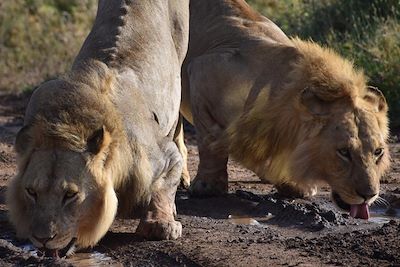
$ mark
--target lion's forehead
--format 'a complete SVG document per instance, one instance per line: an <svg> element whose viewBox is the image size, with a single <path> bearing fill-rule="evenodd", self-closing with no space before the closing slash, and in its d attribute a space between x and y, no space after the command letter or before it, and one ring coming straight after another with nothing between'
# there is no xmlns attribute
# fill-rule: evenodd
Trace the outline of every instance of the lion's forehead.
<svg viewBox="0 0 400 267"><path fill-rule="evenodd" d="M378 116L373 112L365 111L361 111L357 112L356 118L357 118L356 122L358 127L358 135L364 148L364 151L372 151L385 145L386 142L385 137L385 129L382 129L378 121Z"/></svg>
<svg viewBox="0 0 400 267"><path fill-rule="evenodd" d="M25 186L33 189L37 192L41 194L53 194L61 196L64 196L59 194L66 191L78 191L79 189L79 183L76 181L72 179L67 179L59 177L54 177L39 176L35 177L32 177L31 181L28 181Z"/></svg>
<svg viewBox="0 0 400 267"><path fill-rule="evenodd" d="M83 158L76 153L65 151L57 151L54 150L50 151L38 151L33 153L31 157L30 162L24 174L24 179L26 186L42 192L55 192L59 191L72 190L76 191L79 186L79 179L85 166Z"/></svg>
<svg viewBox="0 0 400 267"><path fill-rule="evenodd" d="M342 143L354 148L359 148L365 151L372 151L378 147L384 146L385 142L385 138L384 129L380 128L377 117L373 113L369 112L361 111L356 112L358 113L351 113L345 114L342 118L337 120L335 127L335 131L334 138L340 142L337 143Z"/></svg>

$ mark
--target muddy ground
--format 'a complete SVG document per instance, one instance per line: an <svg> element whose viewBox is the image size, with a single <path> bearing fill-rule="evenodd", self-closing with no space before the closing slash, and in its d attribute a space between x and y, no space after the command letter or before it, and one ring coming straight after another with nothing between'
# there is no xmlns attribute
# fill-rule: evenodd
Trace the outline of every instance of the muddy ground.
<svg viewBox="0 0 400 267"><path fill-rule="evenodd" d="M255 175L231 161L229 165L230 181L229 185L230 193L224 197L201 199L191 199L185 190L180 190L177 195L178 219L183 223L183 237L176 241L166 241L152 242L139 239L134 234L138 221L117 219L107 234L95 248L77 253L74 257L56 261L46 258L39 257L27 240L17 240L14 231L7 220L7 209L4 203L5 192L7 183L15 173L15 156L12 145L16 133L22 123L23 112L29 96L1 95L0 100L0 266L46 266L50 265L69 266L400 266L400 144L395 137L391 143L392 163L392 171L384 178L381 195L390 204L373 207L373 218L368 221L349 218L348 214L340 212L329 200L329 188L322 188L319 194L311 199L284 199L278 196L271 185L260 183ZM189 154L189 168L193 178L196 172L198 157L194 133L188 132L187 139Z"/></svg>

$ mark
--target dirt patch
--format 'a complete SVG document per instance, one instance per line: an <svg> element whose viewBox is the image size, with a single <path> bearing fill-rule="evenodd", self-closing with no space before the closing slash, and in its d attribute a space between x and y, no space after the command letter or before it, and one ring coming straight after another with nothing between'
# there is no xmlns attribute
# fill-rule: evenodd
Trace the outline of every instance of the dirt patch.
<svg viewBox="0 0 400 267"><path fill-rule="evenodd" d="M400 231L400 225L398 221L392 220L378 229L368 231L363 229L353 231L349 233L341 234L329 234L321 238L316 238L305 240L301 238L295 238L287 240L286 244L288 248L293 249L297 248L302 250L309 255L313 256L317 256L325 259L325 263L334 265L353 266L359 265L368 266L387 266L385 265L398 266L400 263L400 248L398 242L398 238Z"/></svg>
<svg viewBox="0 0 400 267"><path fill-rule="evenodd" d="M279 196L271 185L260 183L256 176L233 161L229 161L229 194L219 197L199 199L190 198L185 190L179 190L176 200L178 212L178 219L183 223L183 237L175 241L146 241L139 238L134 234L138 220L116 219L108 233L95 248L77 253L74 257L57 261L47 258L40 257L27 240L17 240L13 229L7 220L5 201L6 184L15 173L15 155L12 146L17 131L22 124L23 113L27 100L27 96L2 96L0 98L0 266L45 266L49 265L68 266L267 266L400 266L400 189L400 144L395 142L390 145L392 156L392 169L385 178L382 187L382 199L371 210L373 218L369 221L353 219L336 208L330 200L329 188L323 187L317 197L310 199L286 199ZM186 138L189 154L189 171L194 178L198 162L198 155L193 131L189 131Z"/></svg>

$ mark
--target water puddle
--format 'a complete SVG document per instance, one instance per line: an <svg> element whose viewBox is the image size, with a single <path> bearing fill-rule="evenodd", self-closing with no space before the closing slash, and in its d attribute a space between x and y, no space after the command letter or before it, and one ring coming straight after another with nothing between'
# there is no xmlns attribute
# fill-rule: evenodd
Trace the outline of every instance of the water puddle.
<svg viewBox="0 0 400 267"><path fill-rule="evenodd" d="M232 214L228 216L228 221L234 224L248 225L252 225L264 227L267 223L272 223L278 219L279 219L279 216L269 213L264 216L259 216L261 217L256 216L246 215L232 215ZM400 219L400 208L385 208L374 206L370 208L370 217L368 220L369 223L383 224L388 223L392 220ZM305 223L299 218L297 225L302 225Z"/></svg>
<svg viewBox="0 0 400 267"><path fill-rule="evenodd" d="M105 266L112 267L120 267L124 266L120 263L115 261L110 257L105 254L95 251L87 253L83 252L84 253L76 253L69 257L61 259L73 266L80 267L101 267ZM20 246L23 251L30 254L31 256L38 257L38 253L35 247L31 244L27 243Z"/></svg>
<svg viewBox="0 0 400 267"><path fill-rule="evenodd" d="M24 244L19 247L25 252L29 253L31 256L38 257L38 254L36 249L32 244L26 243L28 244ZM11 241L12 243L12 240Z"/></svg>
<svg viewBox="0 0 400 267"><path fill-rule="evenodd" d="M388 208L390 209L377 207L372 207L370 210L370 217L368 221L373 223L384 224L390 222L391 220L398 219L400 218L400 209L394 208Z"/></svg>
<svg viewBox="0 0 400 267"><path fill-rule="evenodd" d="M77 253L71 257L67 258L66 261L74 266L81 267L87 267L85 266L91 267L95 267L99 266L100 267L104 266L113 267L120 267L124 266L120 263L116 262L110 257L102 253L95 251L94 251L90 253Z"/></svg>
<svg viewBox="0 0 400 267"><path fill-rule="evenodd" d="M250 225L261 226L266 223L266 222L274 217L271 213L269 213L264 217L254 217L235 215L229 215L227 220L234 224Z"/></svg>
<svg viewBox="0 0 400 267"><path fill-rule="evenodd" d="M384 224L389 222L393 219L389 217L377 216L373 216L373 215L368 219L368 223L369 222L380 224Z"/></svg>

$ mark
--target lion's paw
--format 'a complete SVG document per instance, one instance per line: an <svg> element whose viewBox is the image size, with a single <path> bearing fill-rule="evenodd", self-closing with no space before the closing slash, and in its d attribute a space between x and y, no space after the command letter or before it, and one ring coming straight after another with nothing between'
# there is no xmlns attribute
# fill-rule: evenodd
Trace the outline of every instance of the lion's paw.
<svg viewBox="0 0 400 267"><path fill-rule="evenodd" d="M167 221L145 220L141 220L137 229L136 234L149 240L174 240L182 236L182 224L177 221Z"/></svg>
<svg viewBox="0 0 400 267"><path fill-rule="evenodd" d="M196 177L192 182L192 183L189 189L190 196L201 197L218 196L226 194L228 191L228 185L227 181L215 180L217 181L200 179Z"/></svg>

